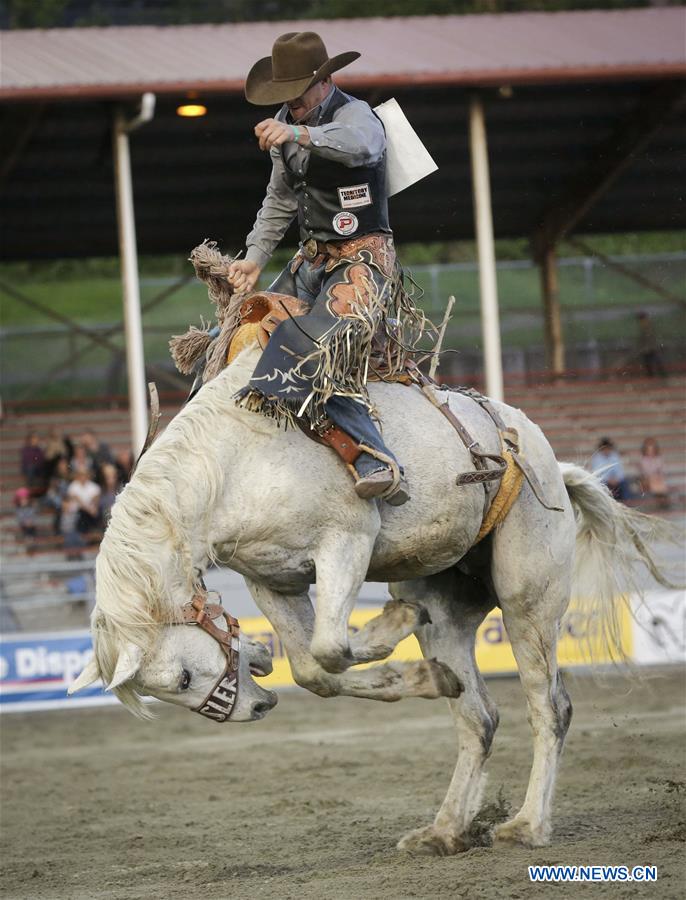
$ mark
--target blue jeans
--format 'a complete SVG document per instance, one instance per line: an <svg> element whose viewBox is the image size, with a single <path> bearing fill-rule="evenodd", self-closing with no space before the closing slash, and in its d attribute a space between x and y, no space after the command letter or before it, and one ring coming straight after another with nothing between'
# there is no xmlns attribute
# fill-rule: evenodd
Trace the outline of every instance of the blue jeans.
<svg viewBox="0 0 686 900"><path fill-rule="evenodd" d="M267 290L296 296L307 303L311 312L316 315L319 309L325 308L329 297L328 291L331 283L340 278L340 269L326 273L325 263L316 266L304 259L293 275L289 263ZM325 411L330 419L357 442L362 443L397 461L394 455L385 444L366 407L351 397L335 395L326 402ZM385 467L385 463L366 452L362 452L354 464L359 475L364 476ZM297 326L288 320L282 324L272 337L272 342L278 336L277 341L295 346L298 341L302 342L302 335L297 335ZM309 315L304 317L302 324L305 332L310 333ZM303 347L299 350L304 355L307 349ZM288 337L284 338L284 332L288 332Z"/></svg>

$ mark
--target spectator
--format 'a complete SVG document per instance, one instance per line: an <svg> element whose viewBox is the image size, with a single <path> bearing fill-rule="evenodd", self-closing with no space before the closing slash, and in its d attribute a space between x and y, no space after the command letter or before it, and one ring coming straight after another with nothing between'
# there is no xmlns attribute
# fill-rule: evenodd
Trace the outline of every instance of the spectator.
<svg viewBox="0 0 686 900"><path fill-rule="evenodd" d="M110 464L114 462L111 451L108 445L99 441L94 431L89 429L84 432L81 438L81 444L91 461L91 467L97 482L101 485L103 484L102 468L105 464Z"/></svg>
<svg viewBox="0 0 686 900"><path fill-rule="evenodd" d="M67 495L63 500L60 513L59 530L64 539L64 543L68 558L81 559L80 548L84 546L84 539L77 529L79 517L79 504L77 500Z"/></svg>
<svg viewBox="0 0 686 900"><path fill-rule="evenodd" d="M630 493L621 457L612 441L608 438L602 438L596 451L591 458L591 470L609 489L615 499L624 501L630 498Z"/></svg>
<svg viewBox="0 0 686 900"><path fill-rule="evenodd" d="M637 354L649 378L658 375L663 378L667 377L659 351L659 344L652 321L646 312L642 311L637 313L638 329Z"/></svg>
<svg viewBox="0 0 686 900"><path fill-rule="evenodd" d="M36 514L31 499L31 494L29 488L25 487L21 487L14 493L14 501L16 509L16 515L17 523L22 534L26 538L35 538L37 533Z"/></svg>
<svg viewBox="0 0 686 900"><path fill-rule="evenodd" d="M112 464L106 464L102 466L103 483L103 487L100 499L100 517L104 527L108 524L112 508L121 485L119 478L119 474L116 466Z"/></svg>
<svg viewBox="0 0 686 900"><path fill-rule="evenodd" d="M61 531L60 523L63 505L71 480L70 476L69 465L66 458L58 458L55 471L49 483L45 499L46 506L53 508L54 513L53 532L58 535Z"/></svg>
<svg viewBox="0 0 686 900"><path fill-rule="evenodd" d="M641 487L644 493L649 495L657 501L659 508L664 509L669 508L669 491L664 472L664 465L658 443L654 438L648 438L643 442L639 464L641 480Z"/></svg>
<svg viewBox="0 0 686 900"><path fill-rule="evenodd" d="M122 486L128 483L130 479L134 464L133 454L131 450L122 450L117 453L115 463L119 476L119 481Z"/></svg>
<svg viewBox="0 0 686 900"><path fill-rule="evenodd" d="M45 458L46 462L45 477L48 483L56 471L58 462L62 459L67 460L69 457L69 449L65 438L59 436L55 426L51 426L48 433L48 437L45 449Z"/></svg>
<svg viewBox="0 0 686 900"><path fill-rule="evenodd" d="M95 530L99 525L99 504L101 491L97 484L91 480L88 473L84 468L80 468L75 474L74 478L67 491L67 500L76 502L78 509L78 514L76 522L76 531L82 534Z"/></svg>
<svg viewBox="0 0 686 900"><path fill-rule="evenodd" d="M81 444L77 444L74 448L70 464L72 475L76 475L79 471L85 471L90 479L94 481L95 475L91 458L88 454L85 447Z"/></svg>
<svg viewBox="0 0 686 900"><path fill-rule="evenodd" d="M21 470L26 480L27 486L32 489L38 489L38 493L44 487L45 471L45 456L36 432L29 432L26 437L24 446L21 451Z"/></svg>

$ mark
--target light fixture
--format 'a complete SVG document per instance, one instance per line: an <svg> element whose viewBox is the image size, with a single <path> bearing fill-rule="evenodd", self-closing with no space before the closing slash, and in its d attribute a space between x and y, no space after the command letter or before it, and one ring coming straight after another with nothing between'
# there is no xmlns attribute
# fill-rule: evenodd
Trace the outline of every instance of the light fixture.
<svg viewBox="0 0 686 900"><path fill-rule="evenodd" d="M206 115L207 111L207 107L203 105L195 103L188 103L177 107L176 112L177 115L183 117L200 117Z"/></svg>

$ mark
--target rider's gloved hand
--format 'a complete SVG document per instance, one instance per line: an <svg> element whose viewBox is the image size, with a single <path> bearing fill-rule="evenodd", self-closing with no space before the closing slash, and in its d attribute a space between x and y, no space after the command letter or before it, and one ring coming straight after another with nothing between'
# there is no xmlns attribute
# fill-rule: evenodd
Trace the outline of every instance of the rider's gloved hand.
<svg viewBox="0 0 686 900"><path fill-rule="evenodd" d="M228 270L227 279L237 293L242 293L252 291L257 283L261 269L254 261L248 260L236 260L230 266Z"/></svg>

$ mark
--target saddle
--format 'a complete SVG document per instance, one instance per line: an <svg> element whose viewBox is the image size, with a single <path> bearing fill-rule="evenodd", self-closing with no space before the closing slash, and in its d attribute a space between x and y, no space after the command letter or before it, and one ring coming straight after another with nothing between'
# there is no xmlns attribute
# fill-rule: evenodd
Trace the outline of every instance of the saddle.
<svg viewBox="0 0 686 900"><path fill-rule="evenodd" d="M239 311L240 323L231 339L225 363L230 364L241 351L257 340L261 349L265 349L272 335L280 323L288 318L302 316L308 312L308 307L303 301L290 295L267 291L263 291L252 295L242 304ZM335 451L355 477L354 463L361 453L370 449L359 444L346 432L327 419L315 426L303 419L297 419L297 423L303 433L317 443L326 445ZM399 381L406 384L410 383L409 375L406 371L397 372L398 368L405 369L403 365L398 366L398 345L380 330L374 339L369 365L369 381ZM343 316L346 311L343 306L336 311Z"/></svg>
<svg viewBox="0 0 686 900"><path fill-rule="evenodd" d="M301 300L293 296L274 292L265 291L251 295L241 306L239 312L240 323L231 340L227 357L227 364L233 361L240 351L256 339L263 351L265 349L271 336L280 323L288 318L304 315L308 310L307 305Z"/></svg>
<svg viewBox="0 0 686 900"><path fill-rule="evenodd" d="M256 340L263 351L265 349L271 336L281 322L289 318L295 318L308 313L308 307L303 301L291 295L267 291L252 294L239 308L239 323L230 342L226 360L228 366L242 350ZM379 330L374 338L369 366L369 381L398 381L409 383L409 378L404 370L407 359L407 355L391 337ZM345 310L337 310L341 315L345 315ZM398 369L403 370L398 374L394 374ZM397 355L402 352L402 359ZM391 328L394 321L390 320Z"/></svg>

